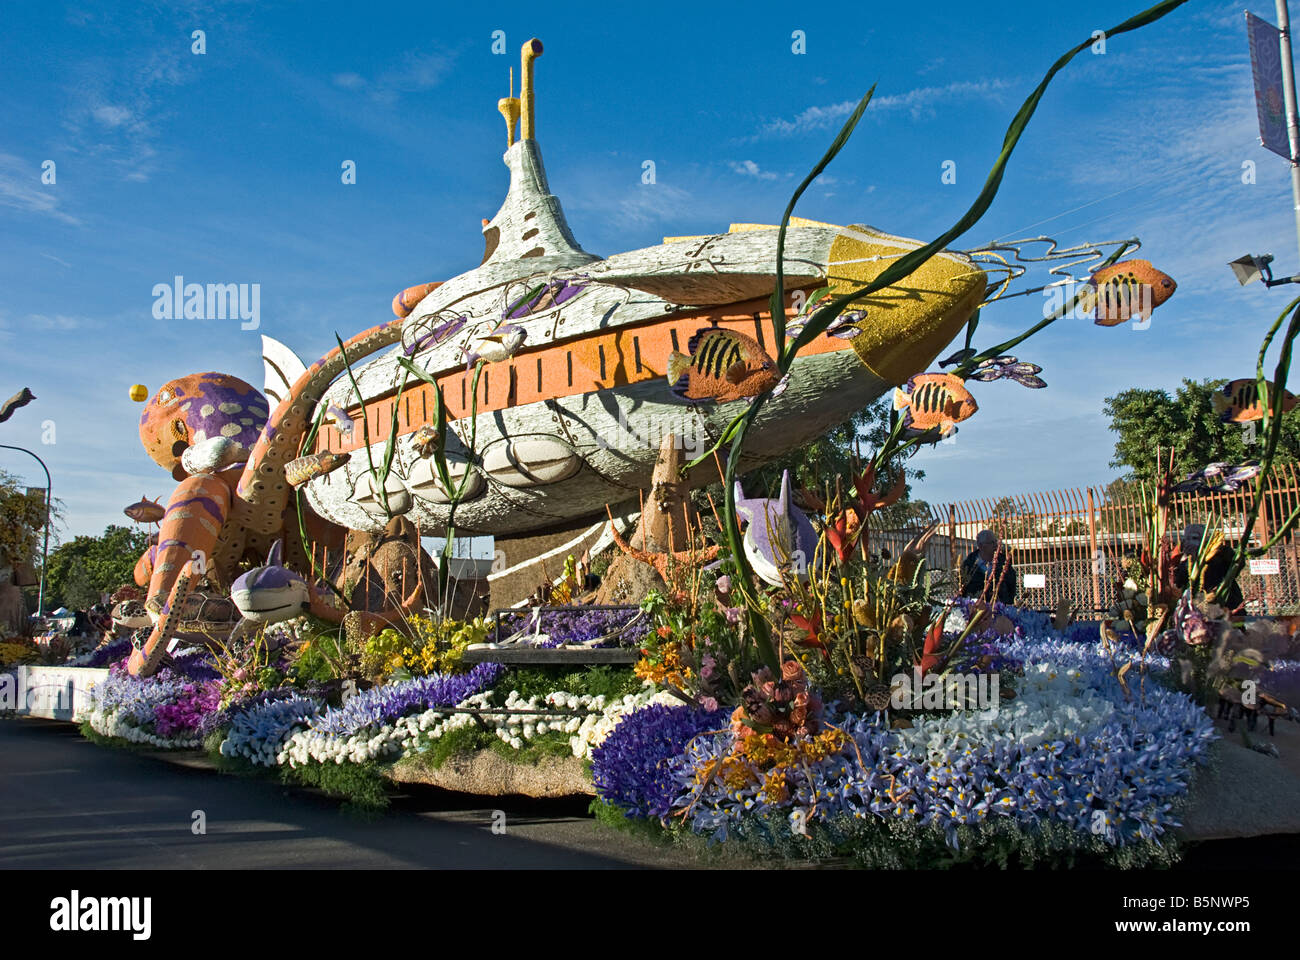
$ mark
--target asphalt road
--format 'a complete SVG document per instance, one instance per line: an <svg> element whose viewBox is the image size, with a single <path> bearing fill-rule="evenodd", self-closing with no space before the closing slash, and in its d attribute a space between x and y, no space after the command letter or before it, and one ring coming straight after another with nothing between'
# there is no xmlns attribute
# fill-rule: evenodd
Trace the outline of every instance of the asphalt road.
<svg viewBox="0 0 1300 960"><path fill-rule="evenodd" d="M594 823L585 813L587 801L476 797L416 785L397 795L388 814L367 821L341 812L339 801L310 789L284 786L272 780L220 774L202 762L186 767L184 759L95 745L83 739L72 724L32 719L0 720L0 869L214 869L605 869L729 867L756 868L759 864L701 863L670 848L656 846ZM1300 861L1300 834L1208 842L1188 849L1182 870L1294 869ZM191 830L196 809L206 814L206 833L198 836ZM505 814L505 834L494 834L491 828L496 810Z"/></svg>
<svg viewBox="0 0 1300 960"><path fill-rule="evenodd" d="M286 787L272 781L226 775L202 767L190 768L145 754L95 745L83 739L71 724L29 719L0 720L0 869L204 869L623 868L689 866L663 850L594 823L585 814L586 802L473 797L422 787L398 797L390 813L368 822L341 812L339 802L306 789ZM196 835L192 830L194 811L206 814L206 834ZM505 834L491 831L496 809L505 812Z"/></svg>

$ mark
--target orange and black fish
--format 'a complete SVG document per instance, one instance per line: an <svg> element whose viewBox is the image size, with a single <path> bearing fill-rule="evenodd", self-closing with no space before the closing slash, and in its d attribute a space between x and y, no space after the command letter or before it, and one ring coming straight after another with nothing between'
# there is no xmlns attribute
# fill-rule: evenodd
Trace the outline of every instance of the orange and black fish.
<svg viewBox="0 0 1300 960"><path fill-rule="evenodd" d="M1117 263L1094 272L1082 294L1079 305L1085 311L1095 309L1095 324L1113 327L1128 320L1135 314L1147 320L1155 308L1160 306L1172 296L1176 289L1176 282L1146 260L1137 259Z"/></svg>
<svg viewBox="0 0 1300 960"><path fill-rule="evenodd" d="M1213 395L1213 405L1222 422L1231 422L1244 423L1263 419L1264 410L1259 400L1256 378L1243 378L1229 382L1217 393ZM1297 405L1297 398L1288 391L1284 391L1282 406L1283 412L1289 411ZM1270 399L1274 394L1271 384L1268 384Z"/></svg>
<svg viewBox="0 0 1300 960"><path fill-rule="evenodd" d="M930 372L913 376L901 387L895 389L893 397L893 409L903 411L906 425L915 435L939 428L942 439L956 431L956 423L967 419L977 412L977 403L960 378L951 374Z"/></svg>
<svg viewBox="0 0 1300 960"><path fill-rule="evenodd" d="M780 378L775 362L754 339L744 334L718 327L709 327L698 331L688 343L688 355L673 350L668 359L667 374L671 389L678 397L693 403L710 401L727 402L755 396L776 386Z"/></svg>

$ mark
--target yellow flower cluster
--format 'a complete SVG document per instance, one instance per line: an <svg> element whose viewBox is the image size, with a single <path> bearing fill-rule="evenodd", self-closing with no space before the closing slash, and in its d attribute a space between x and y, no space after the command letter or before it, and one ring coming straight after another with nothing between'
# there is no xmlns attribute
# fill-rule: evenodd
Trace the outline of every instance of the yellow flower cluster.
<svg viewBox="0 0 1300 960"><path fill-rule="evenodd" d="M366 641L363 658L363 668L369 676L383 677L403 668L418 676L456 672L461 668L465 651L471 644L485 642L487 629L482 619L464 622L449 620L438 621L418 615L409 615L406 619L409 635L388 627Z"/></svg>
<svg viewBox="0 0 1300 960"><path fill-rule="evenodd" d="M553 586L549 596L549 603L556 605L565 605L573 603L581 592L582 584L579 579L576 561L573 555L569 555L566 559L561 581Z"/></svg>
<svg viewBox="0 0 1300 960"><path fill-rule="evenodd" d="M0 642L0 666L31 663L38 659L38 652L31 645L19 642Z"/></svg>
<svg viewBox="0 0 1300 960"><path fill-rule="evenodd" d="M727 789L734 792L755 784L761 784L759 794L764 802L778 804L786 803L790 798L789 775L807 765L819 762L843 750L848 744L847 735L837 729L828 729L817 735L785 741L771 734L752 734L738 738L732 753L715 761L703 764L695 770L695 783L701 788L715 778Z"/></svg>
<svg viewBox="0 0 1300 960"><path fill-rule="evenodd" d="M681 642L674 640L666 643L658 650L658 659L653 659L649 656L643 656L634 667L635 676L661 686L666 682L680 689L685 689L689 684L693 675L692 670L682 662Z"/></svg>
<svg viewBox="0 0 1300 960"><path fill-rule="evenodd" d="M742 758L733 754L723 759L720 764L718 776L726 787L734 791L744 788L755 779L755 772Z"/></svg>
<svg viewBox="0 0 1300 960"><path fill-rule="evenodd" d="M760 791L760 796L765 802L775 804L785 803L789 798L789 789L786 779L787 767L777 767L767 773L764 779L764 784Z"/></svg>
<svg viewBox="0 0 1300 960"><path fill-rule="evenodd" d="M735 748L736 752L758 766L793 767L803 763L818 763L841 750L848 744L848 738L840 729L829 728L814 736L797 738L788 742L774 735L757 733L738 738Z"/></svg>

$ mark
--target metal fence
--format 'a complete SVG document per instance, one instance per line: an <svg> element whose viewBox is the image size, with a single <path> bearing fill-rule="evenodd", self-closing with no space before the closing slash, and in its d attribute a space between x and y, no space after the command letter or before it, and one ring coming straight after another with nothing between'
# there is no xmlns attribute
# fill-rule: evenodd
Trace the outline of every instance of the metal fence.
<svg viewBox="0 0 1300 960"><path fill-rule="evenodd" d="M886 548L896 558L907 540L935 521L939 529L926 550L930 568L949 572L955 584L962 559L975 547L976 533L987 528L997 533L1009 551L1018 576L1018 604L1052 610L1065 598L1084 612L1101 612L1116 602L1124 578L1123 559L1134 556L1142 543L1142 494L1139 485L1112 484L931 505L929 519L920 518L907 529L870 529L870 547L874 553ZM1238 579L1250 614L1296 613L1300 607L1300 541L1289 535L1270 548L1264 559L1277 561L1275 573L1269 564L1257 564L1258 572L1246 569ZM1198 522L1223 531L1226 540L1234 544L1248 534L1244 527L1250 504L1253 484L1233 493L1174 494L1169 517L1169 535L1177 539L1185 525ZM1300 478L1294 465L1274 467L1259 516L1248 537L1253 546L1263 545L1300 501Z"/></svg>

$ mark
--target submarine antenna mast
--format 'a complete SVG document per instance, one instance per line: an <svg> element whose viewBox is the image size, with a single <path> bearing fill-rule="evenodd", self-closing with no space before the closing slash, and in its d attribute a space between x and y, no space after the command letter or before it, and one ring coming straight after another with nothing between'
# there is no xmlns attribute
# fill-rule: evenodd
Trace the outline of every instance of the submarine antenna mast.
<svg viewBox="0 0 1300 960"><path fill-rule="evenodd" d="M526 140L535 139L534 88L533 83L533 65L536 58L543 54L543 44L538 38L533 38L523 44L521 53L522 65L521 88L522 124L521 139Z"/></svg>
<svg viewBox="0 0 1300 960"><path fill-rule="evenodd" d="M520 99L513 96L513 68L511 68L509 86L510 95L506 98L501 98L498 102L498 109L505 120L507 128L507 147L513 146L515 139L515 128L520 116Z"/></svg>

